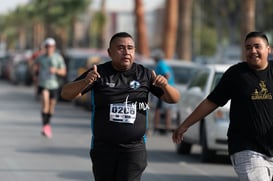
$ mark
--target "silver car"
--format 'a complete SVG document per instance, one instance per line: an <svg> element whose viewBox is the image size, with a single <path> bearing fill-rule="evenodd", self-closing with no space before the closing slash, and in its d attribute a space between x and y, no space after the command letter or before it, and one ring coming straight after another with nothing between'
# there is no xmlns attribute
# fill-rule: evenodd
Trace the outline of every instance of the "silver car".
<svg viewBox="0 0 273 181"><path fill-rule="evenodd" d="M227 131L229 123L229 107L230 103L228 102L224 107L220 107L200 121L195 124L191 127L188 130L185 134L181 143L177 145L177 152L180 154L189 154L193 145L198 144L202 147L201 158L202 162L207 162L211 161L215 158L217 151L227 151ZM183 91L181 100L178 105L181 118L180 120L183 121L196 107L203 99L205 99L222 77L223 73L227 70L230 65L224 65L217 64L213 65L205 65L201 68L199 68L198 72L193 76L190 82L184 91Z"/></svg>

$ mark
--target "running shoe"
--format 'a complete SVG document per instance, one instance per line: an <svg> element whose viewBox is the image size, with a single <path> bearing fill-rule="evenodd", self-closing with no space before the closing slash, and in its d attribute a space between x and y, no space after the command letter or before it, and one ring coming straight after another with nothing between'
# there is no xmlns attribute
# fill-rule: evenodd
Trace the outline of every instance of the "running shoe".
<svg viewBox="0 0 273 181"><path fill-rule="evenodd" d="M48 138L52 138L52 133L51 126L47 124L48 125L43 126L42 134Z"/></svg>

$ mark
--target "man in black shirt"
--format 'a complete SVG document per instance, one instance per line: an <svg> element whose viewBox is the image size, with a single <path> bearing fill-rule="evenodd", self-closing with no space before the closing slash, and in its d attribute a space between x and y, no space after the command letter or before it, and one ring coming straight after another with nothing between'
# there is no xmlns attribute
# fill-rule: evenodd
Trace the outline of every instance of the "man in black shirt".
<svg viewBox="0 0 273 181"><path fill-rule="evenodd" d="M242 62L232 66L226 71L219 83L203 102L194 110L176 130L173 134L173 142L178 143L183 139L183 135L189 127L213 111L219 106L223 106L229 100L231 100L230 113L230 123L228 131L228 147L234 169L242 181L271 181L273 173L273 101L272 97L273 91L273 62L268 60L268 56L271 51L266 35L261 32L250 32L245 39L245 56L246 62Z"/></svg>
<svg viewBox="0 0 273 181"><path fill-rule="evenodd" d="M93 109L91 121L92 132L92 136L90 154L93 165L93 172L96 181L140 181L143 172L147 164L147 160L145 144L145 134L147 127L147 112L149 108L148 101L150 92L164 101L171 103L175 103L179 101L180 97L179 91L170 85L164 76L157 75L152 71L139 64L134 63L135 53L135 44L133 38L127 32L121 32L116 34L111 38L108 50L108 53L112 61L100 65L96 65L91 69L85 72L74 81L65 85L62 90L62 98L71 100L88 92L91 91L93 103Z"/></svg>

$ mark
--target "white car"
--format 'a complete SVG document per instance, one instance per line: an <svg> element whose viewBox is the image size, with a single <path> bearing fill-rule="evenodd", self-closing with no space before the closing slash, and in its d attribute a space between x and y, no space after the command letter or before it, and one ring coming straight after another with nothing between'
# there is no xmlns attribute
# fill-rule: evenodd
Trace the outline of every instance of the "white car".
<svg viewBox="0 0 273 181"><path fill-rule="evenodd" d="M230 103L228 102L225 106L217 108L216 110L197 123L190 127L184 135L183 140L180 144L177 145L177 152L180 154L189 154L191 150L192 145L198 144L202 147L201 158L202 162L207 162L211 161L215 158L217 151L227 151L227 133L229 122L229 107ZM192 78L190 82L186 88L183 92L181 96L181 100L178 105L179 109L180 117L181 117L180 121L183 121L196 107L203 99L205 99L219 81L224 73L231 65L213 64L215 65L205 65L201 67L198 71Z"/></svg>
<svg viewBox="0 0 273 181"><path fill-rule="evenodd" d="M175 87L182 93L191 79L196 73L198 69L196 68L198 67L195 63L183 61L181 60L166 60L167 64L171 67L174 73L175 79ZM172 119L171 130L174 130L179 124L180 116L178 111L178 107L176 105L174 112L174 114L172 114ZM149 120L151 121L149 122L153 122L154 115L154 111L156 106L157 98L151 95L151 99L150 103L151 107ZM162 133L166 133L165 122L164 113L162 113L160 122L158 126L158 130ZM149 61L144 61L140 63L143 64L143 65L153 70L155 70L155 62L152 60L147 60ZM153 127L153 124L151 124L150 127Z"/></svg>

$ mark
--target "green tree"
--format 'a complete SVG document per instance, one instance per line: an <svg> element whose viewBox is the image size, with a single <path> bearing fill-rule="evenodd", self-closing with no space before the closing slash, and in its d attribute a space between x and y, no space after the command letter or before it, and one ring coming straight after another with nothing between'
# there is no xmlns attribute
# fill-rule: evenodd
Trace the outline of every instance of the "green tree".
<svg viewBox="0 0 273 181"><path fill-rule="evenodd" d="M101 0L101 3L100 10L99 10L93 15L92 22L90 25L89 31L91 39L91 46L93 47L102 48L106 47L106 39L105 41L106 33L106 29L107 18L106 13L105 0Z"/></svg>
<svg viewBox="0 0 273 181"><path fill-rule="evenodd" d="M21 50L27 48L26 46L27 42L27 34L30 23L24 20L28 19L26 8L25 6L18 6L15 10L8 14L4 16L3 27L4 27L2 30L2 36L5 36L8 43L8 48L18 49Z"/></svg>
<svg viewBox="0 0 273 181"><path fill-rule="evenodd" d="M79 1L71 0L60 0L56 1L50 0L44 1L46 0L32 0L32 2L37 8L37 13L44 12L44 16L42 19L44 20L45 24L46 32L46 36L48 36L55 37L60 43L60 47L63 48L70 42L70 46L72 45L75 40L75 24L77 21L78 16L84 12L89 6L91 0L83 0Z"/></svg>
<svg viewBox="0 0 273 181"><path fill-rule="evenodd" d="M24 43L28 45L31 41L36 47L42 36L51 36L57 39L61 48L65 47L68 44L70 36L72 40L69 42L73 42L75 36L74 35L75 22L76 22L78 17L89 7L91 0L83 0L79 1L71 0L60 0L56 1L52 0L31 0L27 5L23 6L19 6L13 11L9 13L4 18L6 19L2 23L4 28L1 32L2 36L6 36L9 40L7 41L15 45L14 41L17 39L21 40L21 42L26 41L23 39L27 39L26 43ZM28 37L33 35L33 37Z"/></svg>

